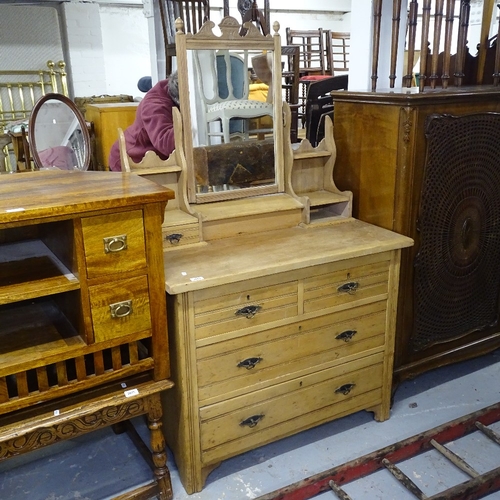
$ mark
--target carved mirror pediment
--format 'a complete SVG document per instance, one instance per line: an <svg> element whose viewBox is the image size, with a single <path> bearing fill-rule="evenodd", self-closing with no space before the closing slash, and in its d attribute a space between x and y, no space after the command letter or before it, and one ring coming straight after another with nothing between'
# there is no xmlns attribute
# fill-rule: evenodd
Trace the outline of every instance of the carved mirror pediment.
<svg viewBox="0 0 500 500"><path fill-rule="evenodd" d="M176 47L179 81L180 107L183 120L185 153L188 167L188 189L190 202L200 203L283 192L283 128L281 86L281 61L280 38L277 32L279 25L275 24L275 34L265 36L251 23L245 23L246 36L240 36L241 25L233 17L225 17L219 25L220 33L215 33L215 24L208 20L195 35L182 33L182 21L177 21ZM257 85L251 83L251 73L261 78Z"/></svg>

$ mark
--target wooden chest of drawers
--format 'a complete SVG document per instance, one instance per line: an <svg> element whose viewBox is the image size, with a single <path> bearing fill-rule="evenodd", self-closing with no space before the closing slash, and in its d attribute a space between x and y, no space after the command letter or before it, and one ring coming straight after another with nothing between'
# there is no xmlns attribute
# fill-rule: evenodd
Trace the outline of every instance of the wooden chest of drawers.
<svg viewBox="0 0 500 500"><path fill-rule="evenodd" d="M378 420L388 419L390 405L394 331L400 248L411 245L410 239L349 218L338 225L309 228L296 228L212 241L201 247L184 250L165 262L172 371L175 387L165 395L164 407L171 410L164 423L169 444L173 449L184 487L190 493L201 490L208 473L224 459L272 441L359 410L372 410Z"/></svg>

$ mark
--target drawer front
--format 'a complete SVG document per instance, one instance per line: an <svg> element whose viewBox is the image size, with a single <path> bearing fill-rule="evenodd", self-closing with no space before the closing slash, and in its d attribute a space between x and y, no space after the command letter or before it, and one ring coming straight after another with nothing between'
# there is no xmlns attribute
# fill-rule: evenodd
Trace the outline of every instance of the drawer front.
<svg viewBox="0 0 500 500"><path fill-rule="evenodd" d="M218 296L215 288L213 297L208 297L204 294L194 293L195 335L197 340L225 333L263 325L275 321L297 316L298 312L298 286L296 281L272 286L253 289L237 293Z"/></svg>
<svg viewBox="0 0 500 500"><path fill-rule="evenodd" d="M209 463L241 452L260 443L286 435L346 413L373 406L381 401L383 368L382 355L366 357L355 364L350 363L316 373L249 395L211 407L201 408L201 438L203 461ZM240 407L234 407L239 403Z"/></svg>
<svg viewBox="0 0 500 500"><path fill-rule="evenodd" d="M234 393L248 392L267 385L271 385L275 380L292 377L294 373L311 371L318 367L341 363L345 357L383 346L385 342L386 301L381 301L345 311L298 322L294 324L259 332L197 349L197 366L199 397L200 401L229 397Z"/></svg>
<svg viewBox="0 0 500 500"><path fill-rule="evenodd" d="M383 261L313 276L304 280L304 312L308 313L366 300L382 295L387 295L388 289L389 261Z"/></svg>
<svg viewBox="0 0 500 500"><path fill-rule="evenodd" d="M167 250L181 246L187 245L199 242L199 228L197 223L195 224L187 224L179 226L167 226L169 227L162 226L162 231L163 249Z"/></svg>
<svg viewBox="0 0 500 500"><path fill-rule="evenodd" d="M109 274L145 268L146 264L143 216L141 209L122 213L83 218L82 224L87 271L87 275L89 279Z"/></svg>
<svg viewBox="0 0 500 500"><path fill-rule="evenodd" d="M151 321L149 299L148 281L146 276L137 277L89 287L89 291L95 342L100 342L119 337L145 331L151 329Z"/></svg>

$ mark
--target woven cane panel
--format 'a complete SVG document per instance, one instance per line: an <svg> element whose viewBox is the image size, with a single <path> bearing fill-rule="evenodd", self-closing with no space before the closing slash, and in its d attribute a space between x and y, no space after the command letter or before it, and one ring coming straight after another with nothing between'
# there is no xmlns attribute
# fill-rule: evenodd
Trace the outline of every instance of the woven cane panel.
<svg viewBox="0 0 500 500"><path fill-rule="evenodd" d="M427 153L418 226L421 236L421 244L415 259L414 304L414 327L410 346L416 351L463 336L469 333L494 326L498 322L499 308L500 272L500 113L484 113L459 117L447 116L431 116L427 124Z"/></svg>

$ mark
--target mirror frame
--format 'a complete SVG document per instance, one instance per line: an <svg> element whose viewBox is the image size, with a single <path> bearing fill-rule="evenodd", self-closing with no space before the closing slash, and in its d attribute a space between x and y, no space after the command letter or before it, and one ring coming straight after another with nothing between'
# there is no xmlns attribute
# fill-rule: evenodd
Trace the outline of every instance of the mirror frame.
<svg viewBox="0 0 500 500"><path fill-rule="evenodd" d="M212 31L216 24L212 21L206 21L196 34L183 33L183 22L180 18L176 20L176 45L177 67L179 83L180 108L182 117L184 133L184 148L188 170L188 198L191 203L205 203L230 199L243 198L265 194L284 192L284 157L283 134L283 118L281 76L281 41L279 33L279 23L275 22L273 26L274 34L264 36L254 24L250 22L243 24L247 31L243 37L239 33L242 27L235 18L228 16L223 18L219 25L221 34L217 35ZM193 50L206 50L208 49L241 50L273 51L273 76L271 92L279 98L273 98L274 159L275 183L267 185L213 193L197 193L193 155L192 127L190 101L188 51Z"/></svg>
<svg viewBox="0 0 500 500"><path fill-rule="evenodd" d="M41 163L37 148L35 130L37 118L40 109L47 101L54 100L59 101L69 107L77 119L81 129L85 150L83 163L85 168L77 170L88 170L90 165L91 153L90 134L85 119L72 100L63 94L55 93L48 93L40 98L35 104L30 114L28 136L30 145L30 149L36 169L45 168Z"/></svg>

